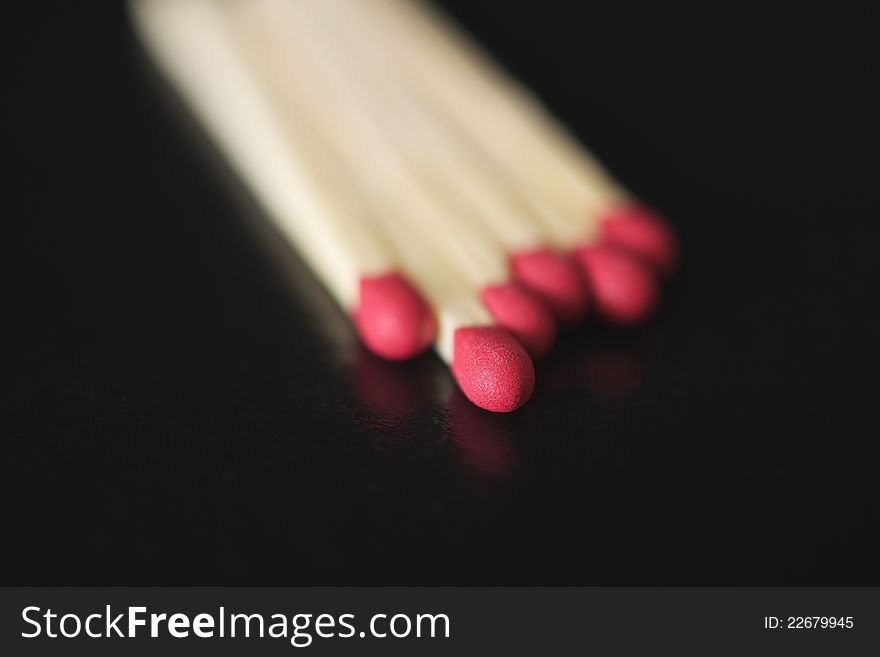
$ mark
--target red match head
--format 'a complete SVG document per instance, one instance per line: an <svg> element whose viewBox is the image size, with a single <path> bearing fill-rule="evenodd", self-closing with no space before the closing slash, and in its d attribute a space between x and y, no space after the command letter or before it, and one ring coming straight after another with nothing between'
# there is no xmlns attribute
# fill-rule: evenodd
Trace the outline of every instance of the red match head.
<svg viewBox="0 0 880 657"><path fill-rule="evenodd" d="M353 314L356 327L362 340L369 349L381 357L392 360L403 360L417 355L425 350L434 338L436 326L431 310L421 294L399 273L394 272L374 277L360 277L360 298Z"/></svg>
<svg viewBox="0 0 880 657"><path fill-rule="evenodd" d="M616 207L609 211L602 217L600 242L608 244L630 252L644 259L664 274L670 273L675 267L678 257L678 245L674 234L665 221L657 214L646 206L628 203Z"/></svg>
<svg viewBox="0 0 880 657"><path fill-rule="evenodd" d="M532 358L539 358L548 352L555 339L556 327L552 312L538 297L513 282L484 288L481 295L485 305L499 326L507 329L523 346Z"/></svg>
<svg viewBox="0 0 880 657"><path fill-rule="evenodd" d="M517 252L511 258L511 268L518 282L537 295L550 307L560 324L571 325L583 317L588 307L588 293L581 274L578 270L577 265L569 258L548 248L538 248L532 250Z"/></svg>
<svg viewBox="0 0 880 657"><path fill-rule="evenodd" d="M510 412L522 406L530 397L534 388L535 374L532 362L522 345L505 329L498 327L463 327L455 332L452 371L462 391L469 400L480 407L493 412Z"/></svg>
<svg viewBox="0 0 880 657"><path fill-rule="evenodd" d="M574 250L573 255L581 267L599 314L606 320L620 324L634 324L648 317L654 311L659 299L659 286L655 275L646 264L634 256L609 245L600 244L580 246Z"/></svg>

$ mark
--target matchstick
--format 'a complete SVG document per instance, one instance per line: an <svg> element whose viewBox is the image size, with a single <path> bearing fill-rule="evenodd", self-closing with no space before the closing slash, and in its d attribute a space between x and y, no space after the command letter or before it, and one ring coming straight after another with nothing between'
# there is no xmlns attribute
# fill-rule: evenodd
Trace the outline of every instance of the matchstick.
<svg viewBox="0 0 880 657"><path fill-rule="evenodd" d="M205 0L137 0L130 5L137 28L160 68L169 77L225 155L279 227L293 243L340 305L351 313L361 338L373 352L390 359L406 359L426 349L434 335L434 320L422 296L401 273L388 245L365 227L363 205L341 184L334 184L338 173L331 162L321 158L306 138L291 143L292 134L277 117L230 46L211 5Z"/></svg>
<svg viewBox="0 0 880 657"><path fill-rule="evenodd" d="M511 270L518 282L539 296L553 311L560 324L571 324L582 317L587 308L586 288L574 262L566 256L548 247L540 222L533 215L540 212L498 173L490 159L445 121L438 121L410 94L402 93L391 77L384 74L385 66L372 44L361 42L365 34L343 8L333 3L297 2L286 6L296 8L292 18L315 34L325 57L335 59L337 67L357 89L357 93L371 108L370 114L381 123L386 137L405 157L408 165L422 179L442 188L442 196L457 199L460 209L451 214L447 222L458 241L467 238L498 242L505 249Z"/></svg>
<svg viewBox="0 0 880 657"><path fill-rule="evenodd" d="M438 328L434 349L449 366L464 395L477 406L495 412L510 412L525 404L534 389L534 366L522 344L505 328L495 325L498 316L489 313L461 271L449 266L429 237L422 234L410 217L427 218L442 229L443 216L418 190L407 169L397 161L368 122L351 118L353 109L342 85L332 84L335 74L313 58L313 53L306 45L291 39L290 24L283 19L284 4L270 1L222 5L227 30L254 70L260 70L262 83L271 88L302 129L321 137L321 143L348 166L350 173L359 180L364 199L372 205L372 228L383 232L394 246L403 268L433 306Z"/></svg>

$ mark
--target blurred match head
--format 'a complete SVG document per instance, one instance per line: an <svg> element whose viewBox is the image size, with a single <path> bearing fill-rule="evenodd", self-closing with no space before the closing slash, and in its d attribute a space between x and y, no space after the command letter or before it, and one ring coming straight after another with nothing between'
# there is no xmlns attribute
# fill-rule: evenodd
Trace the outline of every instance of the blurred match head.
<svg viewBox="0 0 880 657"><path fill-rule="evenodd" d="M516 280L522 285L534 293L548 305L561 325L571 325L583 317L588 307L588 292L577 266L571 259L548 248L538 248L512 254L511 267Z"/></svg>
<svg viewBox="0 0 880 657"><path fill-rule="evenodd" d="M536 359L546 354L554 342L556 333L556 325L551 311L537 296L515 283L487 286L481 293L484 304L499 326L507 329L522 345L531 357Z"/></svg>
<svg viewBox="0 0 880 657"><path fill-rule="evenodd" d="M613 246L602 244L581 245L573 251L573 255L581 267L599 315L604 319L613 323L624 325L635 324L647 318L655 309L659 300L659 286L655 275L648 265L636 257Z"/></svg>
<svg viewBox="0 0 880 657"><path fill-rule="evenodd" d="M643 205L632 203L626 203L613 208L602 217L600 242L608 244L630 252L644 259L657 269L660 273L667 274L673 270L678 260L678 244L674 234L666 222L654 211Z"/></svg>
<svg viewBox="0 0 880 657"><path fill-rule="evenodd" d="M500 327L462 327L455 331L452 371L462 391L469 400L481 408L495 412L510 412L522 406L530 397L534 389L535 375L533 363L523 347L508 331Z"/></svg>
<svg viewBox="0 0 880 657"><path fill-rule="evenodd" d="M384 275L369 277L361 277L359 287L360 298L353 314L355 325L362 340L373 353L390 360L401 360L413 357L424 351L434 339L436 324L430 308L419 292L400 273L392 272Z"/></svg>

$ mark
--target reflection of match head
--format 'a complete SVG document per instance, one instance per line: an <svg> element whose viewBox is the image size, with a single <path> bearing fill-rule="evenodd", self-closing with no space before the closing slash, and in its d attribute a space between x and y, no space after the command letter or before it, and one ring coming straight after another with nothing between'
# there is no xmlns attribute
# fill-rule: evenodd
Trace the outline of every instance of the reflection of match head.
<svg viewBox="0 0 880 657"><path fill-rule="evenodd" d="M513 474L517 466L518 454L509 434L512 423L516 423L516 418L487 413L472 404L457 390L453 390L447 401L447 406L453 427L452 441L458 449L459 455L462 465L481 477L498 478L506 478Z"/></svg>
<svg viewBox="0 0 880 657"><path fill-rule="evenodd" d="M430 308L418 291L400 274L394 272L372 277L363 276L360 280L360 297L353 315L359 334L366 345L376 354L391 360L400 360L412 357L424 351L430 344L434 337L436 325Z"/></svg>
<svg viewBox="0 0 880 657"><path fill-rule="evenodd" d="M588 304L588 293L581 274L576 265L571 259L548 248L538 248L515 253L511 258L511 268L518 282L536 294L550 307L560 324L570 325L576 322L585 314Z"/></svg>
<svg viewBox="0 0 880 657"><path fill-rule="evenodd" d="M539 298L514 282L500 285L488 286L482 290L482 300L497 323L508 330L522 345L532 358L539 358L547 353L554 342L556 331L556 326L551 312Z"/></svg>
<svg viewBox="0 0 880 657"><path fill-rule="evenodd" d="M499 327L462 327L455 332L452 371L462 391L475 404L487 410L498 412L510 412L522 406L530 397L534 388L535 374L532 362L525 350L506 330Z"/></svg>
<svg viewBox="0 0 880 657"><path fill-rule="evenodd" d="M678 256L678 247L676 238L672 231L662 218L646 206L635 204L619 205L606 213L602 218L601 231L601 241L633 253L643 258L664 274L668 274L675 267Z"/></svg>
<svg viewBox="0 0 880 657"><path fill-rule="evenodd" d="M618 324L634 324L648 317L654 310L659 299L659 287L655 276L648 266L633 256L612 246L599 244L580 246L574 250L573 255L582 268L593 300L600 315L605 319Z"/></svg>

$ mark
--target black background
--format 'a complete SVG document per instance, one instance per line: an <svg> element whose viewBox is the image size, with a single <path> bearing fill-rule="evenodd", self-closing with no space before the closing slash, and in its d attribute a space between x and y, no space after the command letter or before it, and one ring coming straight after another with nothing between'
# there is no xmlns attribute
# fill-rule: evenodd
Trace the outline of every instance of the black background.
<svg viewBox="0 0 880 657"><path fill-rule="evenodd" d="M481 412L464 401L434 356L392 367L359 348L345 319L214 156L156 78L115 2L15 3L5 11L2 66L3 239L3 352L0 405L0 487L2 494L2 584L879 584L876 469L878 181L878 20L865 13L720 9L714 2L699 11L605 3L459 2L444 4L589 144L623 181L666 214L681 236L685 257L655 320L639 330L616 331L589 323L568 334L539 368L536 395L522 411L504 417Z"/></svg>

